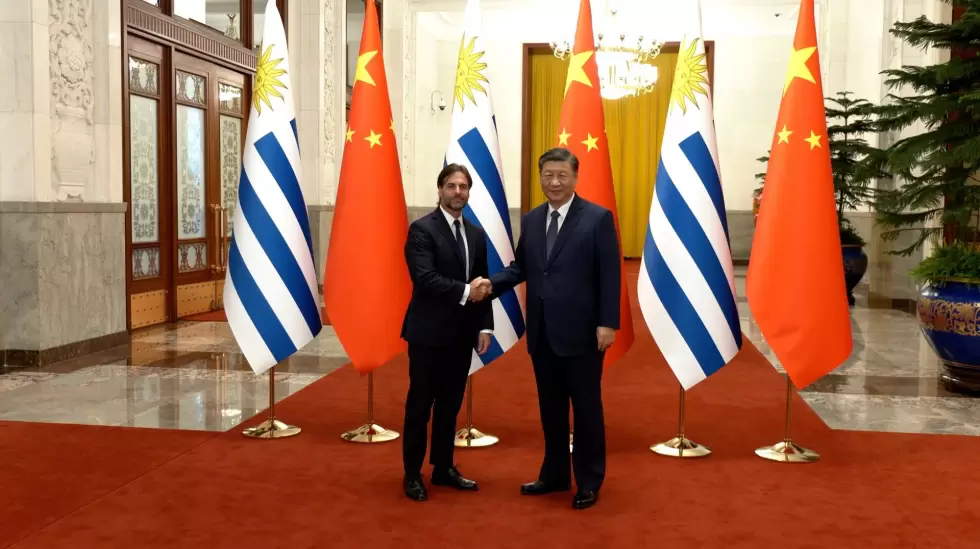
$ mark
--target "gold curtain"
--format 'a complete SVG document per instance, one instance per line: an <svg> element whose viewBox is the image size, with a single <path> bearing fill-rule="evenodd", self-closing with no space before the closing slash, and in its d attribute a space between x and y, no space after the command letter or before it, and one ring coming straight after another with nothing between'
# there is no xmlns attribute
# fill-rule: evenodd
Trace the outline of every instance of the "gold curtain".
<svg viewBox="0 0 980 549"><path fill-rule="evenodd" d="M604 114L618 211L623 252L626 257L641 257L650 203L653 191L677 54L673 53L662 53L650 62L658 68L658 83L652 93L615 100L603 100ZM542 153L556 145L568 61L559 60L549 51L532 52L529 61L530 94L528 109L528 118L531 152L526 172L530 175L530 209L545 201L538 177L537 160Z"/></svg>

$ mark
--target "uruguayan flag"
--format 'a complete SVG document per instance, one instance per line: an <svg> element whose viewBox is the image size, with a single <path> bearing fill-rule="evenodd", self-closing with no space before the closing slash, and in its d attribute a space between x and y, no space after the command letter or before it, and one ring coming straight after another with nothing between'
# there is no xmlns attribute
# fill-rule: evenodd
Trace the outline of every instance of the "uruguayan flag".
<svg viewBox="0 0 980 549"><path fill-rule="evenodd" d="M255 77L238 193L224 291L224 304L230 327L251 368L257 373L263 373L311 341L322 329L308 215L300 184L301 166L285 33L275 0L268 0L265 13L263 39Z"/></svg>
<svg viewBox="0 0 980 549"><path fill-rule="evenodd" d="M718 370L737 354L742 342L736 302L733 269L721 182L705 51L701 33L700 6L695 4L691 18L692 28L685 34L679 52L644 246L637 294L642 313L653 337L682 386L688 389Z"/></svg>
<svg viewBox="0 0 980 549"><path fill-rule="evenodd" d="M507 200L504 192L501 156L486 71L485 49L481 37L480 0L468 0L464 17L464 31L458 59L451 124L451 134L445 162L462 164L468 168L474 180L469 200L463 214L467 220L482 227L487 235L489 273L493 275L514 260L513 241ZM494 331L490 348L486 354L480 355L474 351L470 374L493 361L518 342L525 330L523 304L516 291L510 290L493 301Z"/></svg>

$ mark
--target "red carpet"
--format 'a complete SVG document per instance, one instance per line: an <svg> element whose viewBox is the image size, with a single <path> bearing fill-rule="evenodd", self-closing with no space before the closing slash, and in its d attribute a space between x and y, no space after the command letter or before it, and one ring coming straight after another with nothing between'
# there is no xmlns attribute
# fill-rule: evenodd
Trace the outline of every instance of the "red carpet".
<svg viewBox="0 0 980 549"><path fill-rule="evenodd" d="M6 547L11 543L54 522L85 505L107 495L205 441L214 438L217 434L186 431L174 431L0 421L0 496L3 502L0 514L0 547Z"/></svg>
<svg viewBox="0 0 980 549"><path fill-rule="evenodd" d="M182 318L181 320L192 321L217 322L227 322L227 317L224 310L220 310L201 313ZM325 308L321 308L321 319L324 325L330 325L330 321L327 315Z"/></svg>
<svg viewBox="0 0 980 549"><path fill-rule="evenodd" d="M798 397L794 402L794 438L823 454L819 463L803 465L776 464L755 457L754 448L781 439L785 382L750 344L732 364L689 394L687 430L691 437L713 448L715 454L702 460L679 460L653 455L647 446L675 434L678 387L634 309L638 339L627 357L609 370L604 380L609 469L598 506L583 512L570 509L570 493L529 499L518 494L518 484L535 478L543 451L532 374L523 346L475 376L475 424L502 439L496 447L457 451L462 471L482 484L477 494L430 488L430 502L412 503L401 494L400 442L371 446L343 443L338 435L365 420L366 381L348 366L293 396L277 407L279 418L303 427L300 436L275 442L245 439L238 428L194 446L191 433L173 460L175 433L79 427L31 426L34 440L6 424L0 433L3 462L0 478L4 500L22 506L18 513L0 512L0 533L17 548L314 548L502 548L585 547L638 548L668 546L729 549L975 547L980 483L975 467L980 438L830 431ZM405 359L399 359L375 375L377 423L400 430L407 379ZM148 449L157 444L161 452L137 474L116 471L139 460L128 447Z"/></svg>

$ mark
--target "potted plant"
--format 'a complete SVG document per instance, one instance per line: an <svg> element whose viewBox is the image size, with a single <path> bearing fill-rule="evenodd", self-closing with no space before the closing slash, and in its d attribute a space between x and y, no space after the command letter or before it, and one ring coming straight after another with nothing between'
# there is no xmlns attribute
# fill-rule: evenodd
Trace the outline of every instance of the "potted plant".
<svg viewBox="0 0 980 549"><path fill-rule="evenodd" d="M922 332L944 364L943 378L955 389L980 390L980 249L978 235L980 208L980 98L980 57L968 49L980 41L980 0L953 0L954 22L938 24L922 17L911 22L897 23L891 32L914 47L950 50L950 60L934 65L884 71L888 88L910 90L909 96L888 95L886 104L876 109L880 130L897 131L919 122L925 129L921 133L898 139L886 150L885 167L904 182L898 188L880 191L876 200L879 222L889 227L886 239L907 231L916 236L911 245L892 253L909 255L929 240L937 247L910 274L922 284L916 310Z"/></svg>
<svg viewBox="0 0 980 549"><path fill-rule="evenodd" d="M868 184L881 175L881 151L869 144L863 136L876 131L873 122L873 105L864 99L851 99L851 92L841 91L834 97L825 98L830 104L825 109L828 125L828 139L837 208L838 223L845 273L845 283L849 305L855 305L853 291L867 271L868 259L863 249L866 244L851 223L845 216L846 211L855 210L871 201L874 191Z"/></svg>
<svg viewBox="0 0 980 549"><path fill-rule="evenodd" d="M760 207L761 205L761 199L766 175L765 171L755 174L755 179L759 182L759 186L754 190L752 195L753 199L752 207L753 217L753 226L756 225ZM767 165L770 151L767 151L767 155L756 159L761 163Z"/></svg>

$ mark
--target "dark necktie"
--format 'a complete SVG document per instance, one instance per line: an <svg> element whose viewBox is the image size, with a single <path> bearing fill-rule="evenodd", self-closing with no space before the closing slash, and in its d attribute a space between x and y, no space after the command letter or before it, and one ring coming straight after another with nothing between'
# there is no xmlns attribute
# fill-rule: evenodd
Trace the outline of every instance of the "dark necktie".
<svg viewBox="0 0 980 549"><path fill-rule="evenodd" d="M461 234L461 225L460 220L456 219L453 223L455 231L455 235L459 256L463 259L464 263L464 270L466 265L466 258L465 247L462 235Z"/></svg>
<svg viewBox="0 0 980 549"><path fill-rule="evenodd" d="M552 250L556 241L558 232L558 222L560 215L557 210L552 212L551 216L551 220L546 233L546 257L550 259Z"/></svg>

